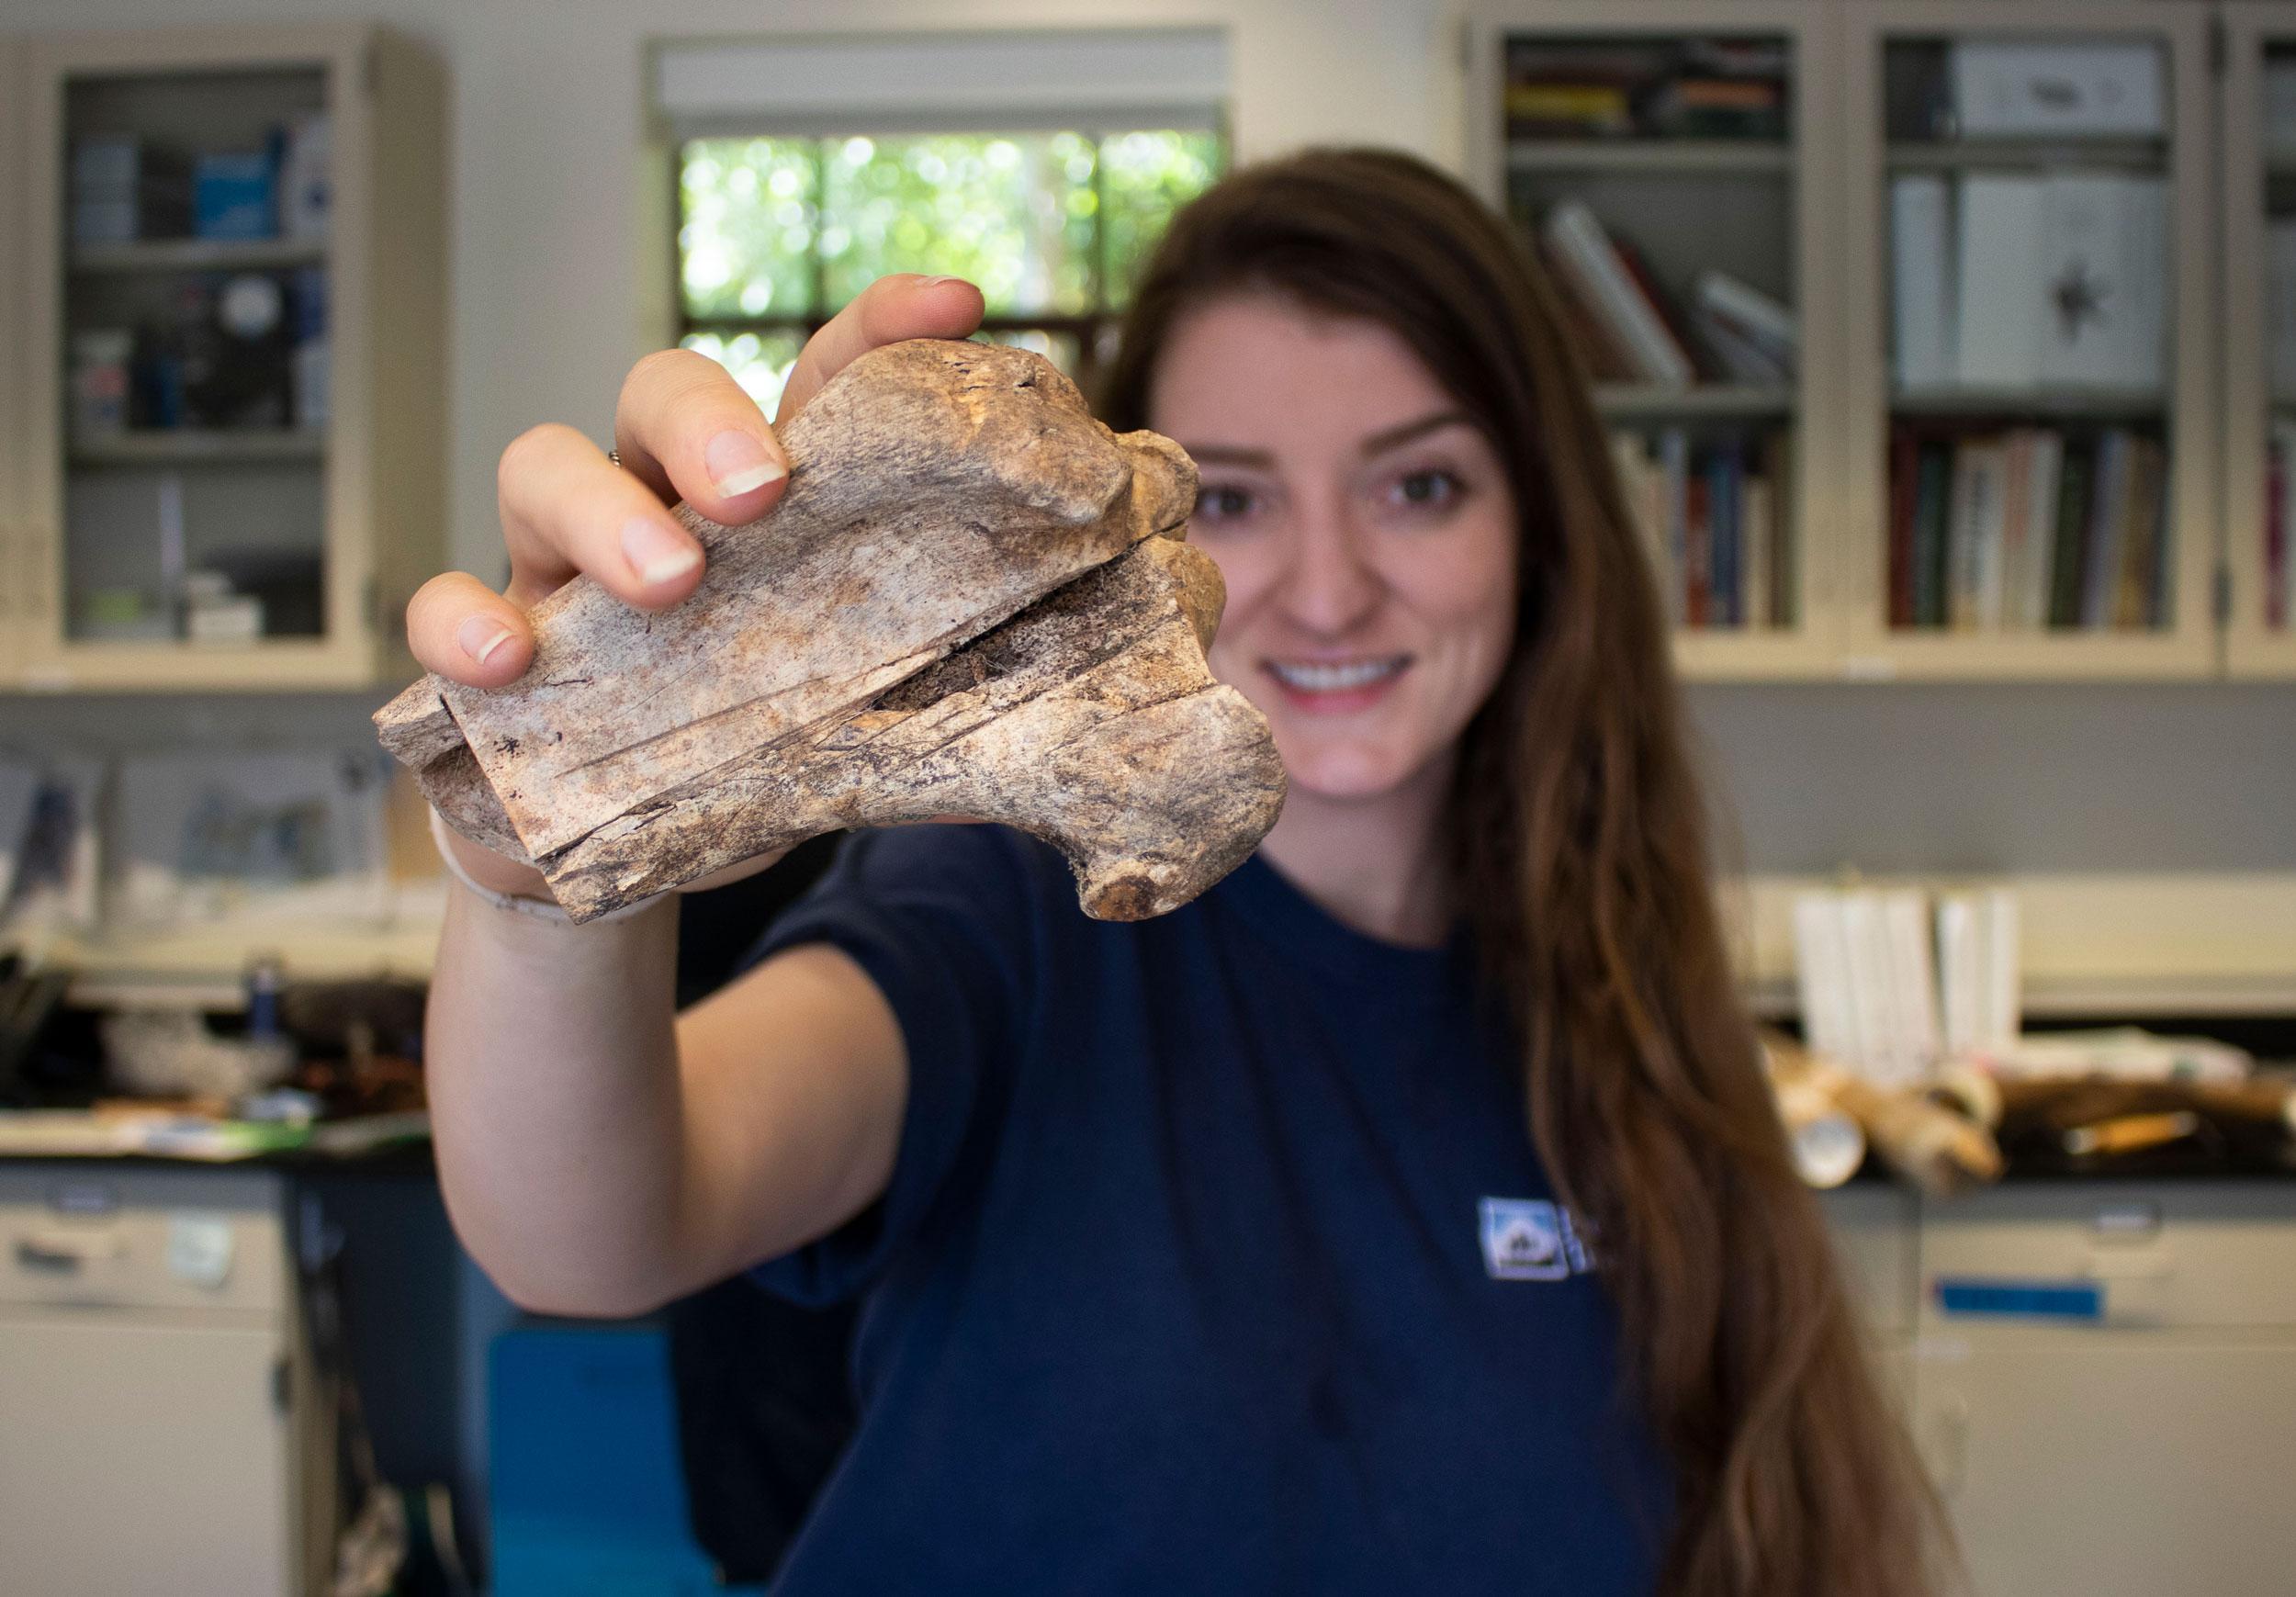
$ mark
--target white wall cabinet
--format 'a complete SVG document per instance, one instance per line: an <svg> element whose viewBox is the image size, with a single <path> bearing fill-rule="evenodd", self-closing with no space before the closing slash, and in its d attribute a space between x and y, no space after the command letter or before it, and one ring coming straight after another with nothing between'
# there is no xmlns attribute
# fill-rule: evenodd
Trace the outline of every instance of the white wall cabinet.
<svg viewBox="0 0 2296 1597"><path fill-rule="evenodd" d="M0 106L12 298L0 317L0 403L15 449L0 458L11 579L0 636L0 686L30 691L361 688L403 672L399 613L413 586L438 567L444 513L445 256L443 72L421 49L387 30L343 25L29 36L0 63L14 80ZM189 186L196 158L251 152L315 118L325 135L302 146L332 192L323 224L194 231Z"/></svg>
<svg viewBox="0 0 2296 1597"><path fill-rule="evenodd" d="M2296 671L2286 618L2268 632L2260 597L2265 455L2261 242L2267 209L2296 196L2265 143L2262 71L2274 51L2296 49L2296 6L1961 0L1753 0L1717 6L1641 0L1606 6L1486 0L1468 22L1469 171L1486 196L1532 229L1562 200L1579 198L1638 253L1678 321L1696 315L1690 284L1716 267L1782 298L1798 324L1801 362L1786 396L1734 394L1707 379L1666 393L1604 395L1612 422L1711 432L1757 402L1773 405L1797 444L1789 543L1802 609L1786 626L1679 625L1676 656L1686 675L1706 679L2182 680L2235 671ZM1908 377L1894 346L1893 199L1903 178L1942 197L1949 231L2020 184L2069 208L2085 185L2159 208L2157 221L2122 224L2132 272L2101 286L2113 311L2158 293L2157 374L2141 382L2043 366L2021 377ZM1988 124L1954 102L1986 83L1971 62L2002 48L2117 60L2118 82L2155 109L2128 123L2045 132ZM2125 521L2088 499L2053 518L2078 530L2060 569L2077 572L2071 613L2049 607L2049 552L2021 529L2048 516L2035 489L2029 516L1965 538L1957 519L2004 482L2056 481L2058 462L2078 460L2077 483L2138 483ZM1766 141L1745 121L1728 140L1665 135L1674 107L1758 103L1765 44L1785 51L1784 127ZM2098 306L2061 295L2052 239L2041 243L2027 330L2098 321ZM1912 506L1930 462L1942 518L1922 544L1925 600L1917 608ZM1637 73L1633 51L1660 39L1698 51L1674 84ZM1557 106L1564 135L1524 136L1524 107ZM1983 455L1994 476L1962 500L1964 463ZM1621 84L1631 112L1606 111L1603 95ZM2220 615L2220 576L2229 571L2232 619ZM2006 604L1991 568L2013 566ZM1964 590L1995 597L1954 609Z"/></svg>

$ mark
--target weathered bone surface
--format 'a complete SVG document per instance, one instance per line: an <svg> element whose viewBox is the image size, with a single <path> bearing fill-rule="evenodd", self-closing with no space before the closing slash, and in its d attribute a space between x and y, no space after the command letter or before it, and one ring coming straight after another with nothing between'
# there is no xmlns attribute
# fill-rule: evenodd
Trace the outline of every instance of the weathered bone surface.
<svg viewBox="0 0 2296 1597"><path fill-rule="evenodd" d="M762 523L730 530L679 511L710 553L703 587L676 610L647 618L582 579L535 608L536 660L520 682L489 693L428 677L376 715L384 744L415 773L447 824L490 849L535 860L568 913L584 920L759 853L833 829L961 813L1007 821L1055 842L1075 865L1084 907L1103 918L1142 918L1187 903L1250 853L1280 808L1284 779L1264 721L1240 694L1213 681L1202 658L1223 599L1216 568L1176 538L1194 495L1194 467L1170 442L1145 432L1117 437L1090 419L1075 388L1035 355L977 344L919 342L876 351L843 372L783 433L794 469L781 507Z"/></svg>

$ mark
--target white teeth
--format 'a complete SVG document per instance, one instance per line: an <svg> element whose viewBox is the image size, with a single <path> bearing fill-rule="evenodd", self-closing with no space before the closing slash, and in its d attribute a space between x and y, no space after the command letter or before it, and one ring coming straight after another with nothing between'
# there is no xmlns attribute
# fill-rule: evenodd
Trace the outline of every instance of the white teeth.
<svg viewBox="0 0 2296 1597"><path fill-rule="evenodd" d="M1339 692L1362 687L1396 674L1407 661L1403 657L1377 660L1364 660L1338 664L1268 662L1270 670L1285 684L1305 692Z"/></svg>

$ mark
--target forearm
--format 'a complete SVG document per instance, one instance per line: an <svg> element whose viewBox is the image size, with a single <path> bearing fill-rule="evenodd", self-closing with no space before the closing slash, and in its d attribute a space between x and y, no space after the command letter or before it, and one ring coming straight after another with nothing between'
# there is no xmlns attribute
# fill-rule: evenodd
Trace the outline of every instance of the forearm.
<svg viewBox="0 0 2296 1597"><path fill-rule="evenodd" d="M640 1311L677 1290L677 1231L684 1151L683 1112L673 1025L677 913L669 897L629 919L580 928L554 924L490 906L453 887L429 1003L426 1073L442 1181L456 1229L476 1259L516 1302L545 1312L613 1314Z"/></svg>

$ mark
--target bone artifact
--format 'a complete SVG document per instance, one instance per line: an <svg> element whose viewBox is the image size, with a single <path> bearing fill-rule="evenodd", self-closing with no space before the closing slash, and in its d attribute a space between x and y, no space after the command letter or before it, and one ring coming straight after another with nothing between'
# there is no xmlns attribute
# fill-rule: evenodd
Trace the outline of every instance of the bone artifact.
<svg viewBox="0 0 2296 1597"><path fill-rule="evenodd" d="M1077 389L1040 356L983 343L917 341L872 351L840 373L782 433L793 471L781 504L764 520L730 529L676 508L708 557L700 589L670 611L646 614L580 577L532 610L536 654L520 680L489 692L427 676L376 714L379 734L451 827L490 849L535 863L572 918L583 921L754 856L832 830L958 814L1007 822L1048 839L1071 860L1086 912L1105 919L1143 919L1187 903L1246 858L1277 817L1285 781L1264 719L1234 689L1214 682L1203 658L1225 598L1217 568L1181 540L1197 486L1193 465L1174 443L1148 431L1118 436L1091 418Z"/></svg>

